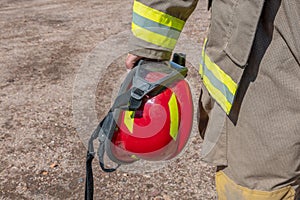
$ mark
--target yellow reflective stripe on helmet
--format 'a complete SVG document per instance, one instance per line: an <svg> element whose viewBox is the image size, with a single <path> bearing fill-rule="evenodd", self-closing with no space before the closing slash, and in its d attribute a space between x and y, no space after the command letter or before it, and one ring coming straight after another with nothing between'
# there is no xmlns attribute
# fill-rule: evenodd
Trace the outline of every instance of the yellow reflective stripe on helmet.
<svg viewBox="0 0 300 200"><path fill-rule="evenodd" d="M170 113L170 136L175 140L176 140L178 133L179 121L179 117L178 106L175 94L173 93L168 103L168 105Z"/></svg>
<svg viewBox="0 0 300 200"><path fill-rule="evenodd" d="M156 45L159 46L170 49L174 49L177 42L177 40L172 38L167 37L157 33L155 33L139 26L133 23L132 24L132 31L134 36L145 41Z"/></svg>
<svg viewBox="0 0 300 200"><path fill-rule="evenodd" d="M138 160L140 159L135 155L134 155L129 156L133 159Z"/></svg>
<svg viewBox="0 0 300 200"><path fill-rule="evenodd" d="M134 114L134 111L125 111L124 118L124 123L129 131L131 132L129 133L133 133L133 132L134 116L133 118Z"/></svg>
<svg viewBox="0 0 300 200"><path fill-rule="evenodd" d="M228 75L216 64L206 55L205 50L206 40L204 46L202 53L202 58L200 62L200 67L199 72L203 80L203 82L207 89L211 95L217 102L228 115L230 111L231 110L234 98L235 92L236 94L237 85L232 79L229 75Z"/></svg>
<svg viewBox="0 0 300 200"><path fill-rule="evenodd" d="M152 8L145 5L137 1L134 1L133 9L133 13L134 12L139 15L155 22L166 26L174 28L180 31L183 29L185 22L182 20L167 14Z"/></svg>

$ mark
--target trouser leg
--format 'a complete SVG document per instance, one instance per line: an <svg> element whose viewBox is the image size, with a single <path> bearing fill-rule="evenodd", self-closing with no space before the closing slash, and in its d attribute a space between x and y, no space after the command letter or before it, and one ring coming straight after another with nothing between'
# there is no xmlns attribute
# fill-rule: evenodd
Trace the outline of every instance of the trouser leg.
<svg viewBox="0 0 300 200"><path fill-rule="evenodd" d="M216 188L218 196L218 200L293 200L297 199L298 200L298 196L296 199L296 195L295 190L292 186L286 186L282 188L271 191L266 191L250 189L246 187L241 186L237 184L231 179L222 171L218 171L216 174Z"/></svg>

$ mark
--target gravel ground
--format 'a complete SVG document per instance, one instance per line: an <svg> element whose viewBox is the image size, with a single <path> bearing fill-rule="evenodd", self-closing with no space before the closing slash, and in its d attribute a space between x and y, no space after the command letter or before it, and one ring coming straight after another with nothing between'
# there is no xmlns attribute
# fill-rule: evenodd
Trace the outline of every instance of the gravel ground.
<svg viewBox="0 0 300 200"><path fill-rule="evenodd" d="M83 199L84 195L85 161L85 138L89 130L81 131L76 116L78 110L73 108L76 101L78 78L84 66L96 66L91 61L102 56L101 45L107 41L120 41L126 43L126 38L120 37L120 33L130 29L132 1L112 0L108 1L98 0L84 0L80 1L70 0L2 0L0 6L0 154L0 199ZM195 123L191 140L183 155L162 167L154 165L158 170L147 172L140 166L132 172L126 168L122 168L115 173L107 174L100 171L100 167L94 162L95 199L205 199L215 199L214 183L213 174L215 169L200 160L201 140L197 132ZM110 64L101 66L106 70L101 71L94 91L96 116L99 121L108 109L113 94L126 71L123 64L126 55L120 51L117 58L110 62L110 57L105 60ZM199 45L199 50L208 25L209 14L206 10L206 4L205 0L200 0L198 7L188 22L183 33L189 40ZM199 91L200 83L196 68L192 67L194 61L189 64L190 70L188 80L193 88L193 95L196 101ZM114 53L119 48L107 46L106 51ZM89 124L89 128L94 129L94 122Z"/></svg>

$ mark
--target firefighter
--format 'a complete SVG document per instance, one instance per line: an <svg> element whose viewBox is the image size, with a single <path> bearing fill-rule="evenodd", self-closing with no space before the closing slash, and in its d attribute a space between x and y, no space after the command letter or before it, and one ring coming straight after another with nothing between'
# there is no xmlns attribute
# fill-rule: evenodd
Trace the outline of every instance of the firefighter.
<svg viewBox="0 0 300 200"><path fill-rule="evenodd" d="M296 0L284 1L279 0L267 1L259 0L255 1L239 0L209 0L211 19L208 35L203 47L199 70L203 85L199 100L199 134L204 137L202 152L202 160L217 166L217 171L215 176L218 199L239 200L285 200L300 199L300 25L300 1ZM186 21L197 5L197 0L174 0L170 1L156 0L135 0L133 4L132 31L130 42L131 50L126 60L126 67L130 70L139 59L146 58L158 60L169 60L177 41Z"/></svg>

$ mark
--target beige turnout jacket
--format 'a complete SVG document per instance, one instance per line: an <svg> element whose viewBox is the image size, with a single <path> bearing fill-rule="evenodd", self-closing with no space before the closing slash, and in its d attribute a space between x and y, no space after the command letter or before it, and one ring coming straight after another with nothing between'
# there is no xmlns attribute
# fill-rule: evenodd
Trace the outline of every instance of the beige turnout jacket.
<svg viewBox="0 0 300 200"><path fill-rule="evenodd" d="M226 167L222 170L225 177L216 180L221 185L222 180L233 180L234 184L253 190L272 191L288 187L279 199L294 199L295 193L299 192L300 172L300 0L274 0L270 1L256 0L213 0L211 6L211 22L207 39L204 45L199 70L203 85L199 101L199 129L204 138L202 153L204 160L213 164ZM130 41L131 53L149 58L160 59L169 59L185 22L196 6L198 0L135 0L133 8L132 37ZM246 197L240 198L238 192L229 198L224 185L217 188L220 200L222 193L229 199L250 199Z"/></svg>

